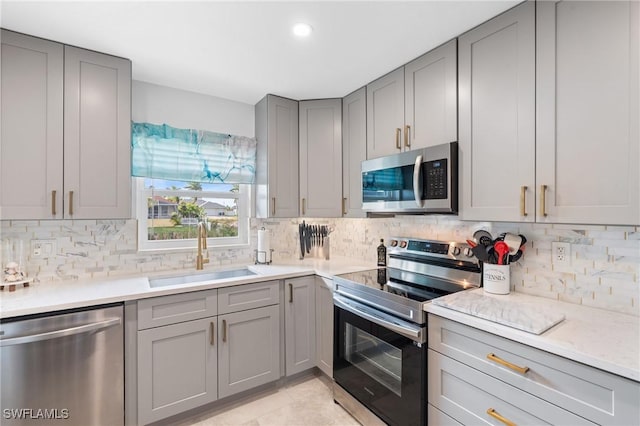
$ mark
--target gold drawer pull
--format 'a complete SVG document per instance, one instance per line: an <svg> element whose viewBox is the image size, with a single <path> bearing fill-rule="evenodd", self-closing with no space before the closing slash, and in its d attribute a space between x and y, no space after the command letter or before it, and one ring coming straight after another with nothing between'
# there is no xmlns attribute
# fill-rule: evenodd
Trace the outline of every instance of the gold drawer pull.
<svg viewBox="0 0 640 426"><path fill-rule="evenodd" d="M223 320L223 342L227 342L227 321L225 320Z"/></svg>
<svg viewBox="0 0 640 426"><path fill-rule="evenodd" d="M520 212L521 216L525 216L526 217L528 215L526 211L526 193L528 188L527 186L523 186L521 187L520 200Z"/></svg>
<svg viewBox="0 0 640 426"><path fill-rule="evenodd" d="M410 134L410 125L405 125L404 136L404 143L405 147L409 148L411 147Z"/></svg>
<svg viewBox="0 0 640 426"><path fill-rule="evenodd" d="M346 206L347 198L343 198L342 201L342 213L343 215L347 215Z"/></svg>
<svg viewBox="0 0 640 426"><path fill-rule="evenodd" d="M290 294L289 299L289 303L293 303L293 284L291 283L287 284L289 285Z"/></svg>
<svg viewBox="0 0 640 426"><path fill-rule="evenodd" d="M52 190L52 205L51 203L52 216L56 216L56 195L57 191L56 190Z"/></svg>
<svg viewBox="0 0 640 426"><path fill-rule="evenodd" d="M401 142L401 134L402 132L401 128L396 128L396 148L400 150L402 149Z"/></svg>
<svg viewBox="0 0 640 426"><path fill-rule="evenodd" d="M546 206L546 191L548 187L547 185L541 185L540 194L540 212L543 217L547 217Z"/></svg>
<svg viewBox="0 0 640 426"><path fill-rule="evenodd" d="M276 198L274 197L272 197L272 216L275 216L276 212Z"/></svg>
<svg viewBox="0 0 640 426"><path fill-rule="evenodd" d="M302 198L301 204L302 208L302 215L305 215L306 213L306 198Z"/></svg>
<svg viewBox="0 0 640 426"><path fill-rule="evenodd" d="M74 191L69 191L69 214L71 217L74 213L73 212L73 197Z"/></svg>
<svg viewBox="0 0 640 426"><path fill-rule="evenodd" d="M508 426L518 426L513 422L507 419L501 415L492 408L488 408L490 409L487 409L487 414L495 418L501 422Z"/></svg>
<svg viewBox="0 0 640 426"><path fill-rule="evenodd" d="M492 361L507 367L522 374L524 374L528 372L529 371L529 367L521 367L504 360L492 353L490 353L485 357L491 361Z"/></svg>
<svg viewBox="0 0 640 426"><path fill-rule="evenodd" d="M210 322L210 345L213 346L214 346L215 342L215 326L214 322Z"/></svg>

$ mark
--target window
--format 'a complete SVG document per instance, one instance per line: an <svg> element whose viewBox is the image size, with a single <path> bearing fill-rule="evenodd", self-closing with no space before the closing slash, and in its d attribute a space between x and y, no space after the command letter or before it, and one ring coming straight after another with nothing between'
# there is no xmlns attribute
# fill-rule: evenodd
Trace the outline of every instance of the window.
<svg viewBox="0 0 640 426"><path fill-rule="evenodd" d="M248 244L250 185L237 184L186 182L147 178L133 178L136 195L136 214L138 221L138 250L194 248L197 246L197 224L202 221L208 226L208 243L210 247Z"/></svg>

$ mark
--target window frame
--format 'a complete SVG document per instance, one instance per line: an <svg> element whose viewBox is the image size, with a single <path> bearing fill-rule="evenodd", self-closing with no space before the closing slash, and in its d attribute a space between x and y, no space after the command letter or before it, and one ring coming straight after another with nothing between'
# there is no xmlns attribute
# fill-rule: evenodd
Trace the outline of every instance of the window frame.
<svg viewBox="0 0 640 426"><path fill-rule="evenodd" d="M207 244L209 248L240 248L249 246L249 239L251 190L251 186L247 184L239 184L239 193L207 191L198 191L183 189L174 190L166 189L144 188L144 177L132 177L132 187L135 203L135 218L137 219L138 251L164 251L168 250L177 251L197 249L197 239L163 240L148 240L148 209L147 198L154 196L170 197L175 196L196 198L224 198L237 199L238 237L207 237Z"/></svg>

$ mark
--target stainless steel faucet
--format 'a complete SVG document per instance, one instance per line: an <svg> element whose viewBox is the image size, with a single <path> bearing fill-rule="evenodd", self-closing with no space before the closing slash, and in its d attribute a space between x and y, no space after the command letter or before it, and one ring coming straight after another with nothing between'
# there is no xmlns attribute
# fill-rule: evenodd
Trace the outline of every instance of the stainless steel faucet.
<svg viewBox="0 0 640 426"><path fill-rule="evenodd" d="M205 223L201 221L197 226L198 250L196 258L196 270L203 270L204 264L209 263L208 252L205 258L202 252L207 250L207 227Z"/></svg>

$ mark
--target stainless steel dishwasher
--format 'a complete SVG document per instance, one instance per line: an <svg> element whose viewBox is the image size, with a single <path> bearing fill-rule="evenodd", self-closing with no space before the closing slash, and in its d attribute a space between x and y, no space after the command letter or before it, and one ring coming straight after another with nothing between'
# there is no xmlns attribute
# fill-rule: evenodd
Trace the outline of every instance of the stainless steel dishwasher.
<svg viewBox="0 0 640 426"><path fill-rule="evenodd" d="M123 335L123 305L117 304L45 315L36 315L0 321L0 408L0 425L56 424L89 426L96 425L122 425L124 421L124 368Z"/></svg>

